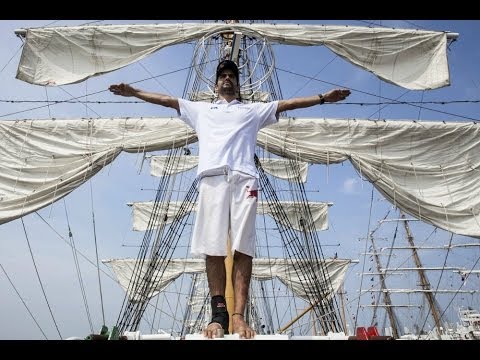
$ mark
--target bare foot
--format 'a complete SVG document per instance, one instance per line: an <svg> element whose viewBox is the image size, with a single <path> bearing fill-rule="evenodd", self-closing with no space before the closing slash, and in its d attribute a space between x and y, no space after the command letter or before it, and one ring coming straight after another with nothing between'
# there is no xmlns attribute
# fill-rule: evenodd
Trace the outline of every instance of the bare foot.
<svg viewBox="0 0 480 360"><path fill-rule="evenodd" d="M243 316L235 314L237 315L233 316L232 315L232 320L233 334L238 333L241 339L252 339L255 335L255 331L251 328L248 325L245 321L243 317Z"/></svg>
<svg viewBox="0 0 480 360"><path fill-rule="evenodd" d="M223 329L220 323L213 322L209 324L208 324L207 328L203 331L203 335L208 338L211 339L219 337L223 337Z"/></svg>

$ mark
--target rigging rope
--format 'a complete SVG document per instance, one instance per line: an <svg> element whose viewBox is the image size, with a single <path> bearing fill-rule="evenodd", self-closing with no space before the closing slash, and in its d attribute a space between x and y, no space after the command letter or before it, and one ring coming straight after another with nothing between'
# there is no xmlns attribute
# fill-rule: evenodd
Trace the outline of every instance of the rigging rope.
<svg viewBox="0 0 480 360"><path fill-rule="evenodd" d="M35 272L45 300L50 314L60 339L62 339L62 336L59 329L54 316L50 305L39 273L33 253L31 247L28 235L25 226L22 216L21 220L25 236L29 250L32 259L32 263L35 269Z"/></svg>
<svg viewBox="0 0 480 360"><path fill-rule="evenodd" d="M79 261L78 260L78 256L73 235L70 224L66 205L65 198L63 198L63 202L64 206L66 219L68 230L68 234L70 242L71 249L77 275L78 278L83 301L91 333L93 333L93 327L92 323L91 316L89 309L86 295L84 282L81 274Z"/></svg>
<svg viewBox="0 0 480 360"><path fill-rule="evenodd" d="M161 204L169 204L171 193L168 189L173 177L166 176L172 167L177 165L181 148L177 148L170 151L164 173L160 180L152 212L139 253L133 272L133 276L130 280L122 311L117 322L117 326L121 332L127 330L136 331L139 325L152 291L158 278L162 277L182 234L182 230L186 225L188 219L198 195L197 186L197 179L193 182L180 207L173 221L165 232L166 223L160 215L166 216L168 209L163 208ZM147 262L146 254L151 247L151 255ZM156 226L157 230L153 230Z"/></svg>
<svg viewBox="0 0 480 360"><path fill-rule="evenodd" d="M260 177L260 182L268 204L271 210L279 214L279 222L275 218L284 246L289 258L297 260L306 260L299 265L294 261L293 267L297 274L310 302L314 306L314 310L325 334L330 331L337 332L343 330L343 325L339 318L338 311L338 306L335 302L332 292L332 287L326 272L323 255L320 248L318 247L319 242L316 236L316 230L312 234L312 244L316 246L312 248L302 245L298 236L294 231L273 187L267 177L263 169L257 156L255 156L255 161ZM304 214L306 218L306 222L311 230L313 221L311 214L308 209ZM310 294L306 287L306 282L315 289L315 294ZM313 270L316 266L320 272L320 276ZM303 185L299 180L298 183L301 189ZM303 204L308 208L308 203ZM329 295L332 299L327 299Z"/></svg>
<svg viewBox="0 0 480 360"><path fill-rule="evenodd" d="M9 276L4 268L0 262L0 267L4 273L8 281L14 290L17 295L18 299L19 298L36 325L46 340L48 340L48 338L44 332L40 325L21 295L20 294L11 280Z"/></svg>

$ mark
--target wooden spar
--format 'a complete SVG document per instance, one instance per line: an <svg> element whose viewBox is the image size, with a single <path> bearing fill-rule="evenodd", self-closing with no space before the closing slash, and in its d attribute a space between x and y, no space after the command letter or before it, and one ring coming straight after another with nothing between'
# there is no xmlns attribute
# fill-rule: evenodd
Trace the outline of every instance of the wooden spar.
<svg viewBox="0 0 480 360"><path fill-rule="evenodd" d="M343 325L344 330L345 328L345 332L348 336L348 332L347 329L348 329L347 325L347 321L345 311L345 305L346 307L344 295L345 294L344 287L344 282L342 282L342 284L338 292L340 301L341 317L341 318Z"/></svg>
<svg viewBox="0 0 480 360"><path fill-rule="evenodd" d="M231 251L231 241L230 236L228 236L227 245L227 256L225 260L226 274L226 283L225 296L227 308L229 315L229 333L231 334L233 333L232 320L232 315L234 312L234 292L232 279L233 267L233 257Z"/></svg>
<svg viewBox="0 0 480 360"><path fill-rule="evenodd" d="M227 310L229 314L229 333L233 334L232 315L235 311L234 306L234 297L235 297L232 278L233 272L233 258L231 248L231 244L232 246L230 235L228 235L227 246L227 256L225 260L226 272L226 289L225 296L227 304ZM230 52L228 55L229 59L236 62L238 67L238 44L239 44L241 35L235 33L235 34L229 32L222 34L224 41L225 47L230 46ZM225 23L235 23L239 22L239 20L226 20ZM234 47L233 45L234 41L237 45Z"/></svg>
<svg viewBox="0 0 480 360"><path fill-rule="evenodd" d="M26 29L20 28L22 29L18 29L14 30L14 32L17 36L24 37L25 37L28 29ZM455 40L459 37L459 33L447 32L447 39L450 40ZM235 21L229 21L232 22L238 22L238 20L233 20Z"/></svg>
<svg viewBox="0 0 480 360"><path fill-rule="evenodd" d="M301 318L307 313L313 309L314 305L309 305L308 307L301 312L298 316L293 319L283 327L278 330L278 333L281 334L293 324Z"/></svg>
<svg viewBox="0 0 480 360"><path fill-rule="evenodd" d="M376 265L380 273L379 275L380 279L381 288L382 290L387 289L385 279L385 273L380 271L381 267L380 259L377 252L375 243L372 234L370 234L370 240L372 245L374 256L376 263ZM392 334L395 339L398 339L400 336L398 330L398 325L392 309L390 306L387 306L386 310L390 323L392 330ZM390 305L392 304L390 296L388 292L384 291L383 292L384 303L387 305ZM376 307L374 311L374 314L376 314Z"/></svg>
<svg viewBox="0 0 480 360"><path fill-rule="evenodd" d="M415 248L413 236L412 235L407 221L403 221L408 241L410 246L412 247L413 257L416 267L419 268L418 272L420 280L420 286L425 290L430 290L430 284L423 269L422 268L422 264L418 255ZM443 330L440 319L441 319L439 311L435 303L435 300L431 292L424 292L427 299L435 324L437 328L438 334L442 334ZM405 219L405 215L402 213L400 218Z"/></svg>

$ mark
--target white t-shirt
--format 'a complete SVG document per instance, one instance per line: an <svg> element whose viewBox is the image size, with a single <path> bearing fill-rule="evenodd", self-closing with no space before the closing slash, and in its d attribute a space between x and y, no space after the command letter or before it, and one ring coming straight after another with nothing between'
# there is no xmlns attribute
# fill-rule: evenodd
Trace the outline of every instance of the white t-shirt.
<svg viewBox="0 0 480 360"><path fill-rule="evenodd" d="M213 103L205 102L194 102L179 98L179 117L196 131L199 141L199 161L197 173L199 177L206 175L214 175L216 171L227 167L231 170L240 171L258 177L254 161L254 157L258 131L264 127L279 121L276 115L278 104L278 100L266 103L252 103L244 104L235 99L229 103L224 100L219 100Z"/></svg>

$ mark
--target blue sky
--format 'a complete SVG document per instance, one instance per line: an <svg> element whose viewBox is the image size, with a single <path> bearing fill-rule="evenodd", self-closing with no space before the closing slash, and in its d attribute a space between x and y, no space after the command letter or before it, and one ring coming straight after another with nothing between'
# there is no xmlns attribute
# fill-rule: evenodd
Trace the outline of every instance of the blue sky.
<svg viewBox="0 0 480 360"><path fill-rule="evenodd" d="M140 238L131 231L130 211L126 202L152 200L156 186L155 179L149 176L140 156L131 154L122 156L86 184L55 204L38 212L0 226L0 287L1 291L0 324L11 324L0 328L0 339L54 339L87 335L91 331L78 287L71 247L66 244L68 229L65 217L66 213L78 249L92 260L96 258L95 241L98 247L99 259L131 257ZM348 63L323 47L301 48L275 45L276 66L284 98L321 93L335 87L349 88L353 93L344 104L295 110L290 116L404 120L469 121L480 119L480 76L478 70L480 59L480 21L424 20L404 20L295 21L289 23L304 23L367 26L371 25L444 31L459 33L458 39L449 46L448 54L451 83L449 87L428 91L410 91L381 81L373 75ZM49 26L74 26L93 22L58 20L54 21L32 20L23 21L3 20L0 24L0 120L143 116L176 116L172 110L145 103L111 104L122 99L113 96L107 89L113 83L128 82L144 89L181 96L187 70L190 65L192 45L165 48L136 64L77 84L48 89L17 80L15 76L23 42L14 33L14 29ZM328 257L336 253L342 258L358 259L359 263L350 270L347 279L350 317L357 316L357 299L360 286L367 288L369 279L361 279L359 275L371 266L362 256L368 231L375 228L391 207L367 182L361 180L349 164L344 163L327 167L311 167L307 187L313 201L333 201L329 216L330 229L323 235L326 245L325 252ZM101 298L96 269L81 258L80 263L89 300L93 330L98 332L104 320L107 325L115 324L124 292L109 277L103 276L101 284ZM448 234L423 224L411 222L412 230L424 244L447 244L450 238ZM472 248L466 252L449 254L448 262L471 266L480 256L479 248ZM51 105L31 101L46 100L62 100L81 96L82 100L107 102ZM424 109L411 105L364 105L399 98L407 102L426 102ZM394 227L386 225L378 231L380 246L385 246L394 233ZM442 262L444 254L425 255L426 261L435 264ZM458 275L448 273L443 280L458 286ZM465 296L461 301L478 307L476 298ZM448 316L456 322L453 304L449 304ZM92 235L92 215L97 223L96 240ZM467 285L480 288L478 278L472 278ZM119 24L127 22L109 20L98 24ZM455 238L458 243L473 242L473 239ZM155 21L142 20L129 23L151 23ZM101 299L104 303L104 310L100 307Z"/></svg>

